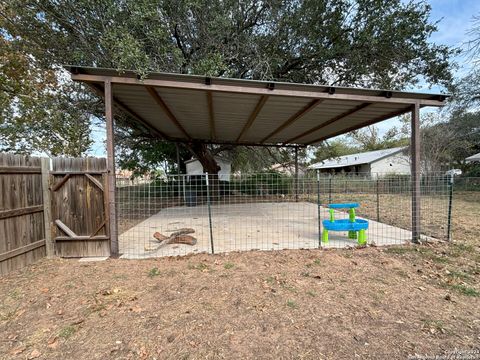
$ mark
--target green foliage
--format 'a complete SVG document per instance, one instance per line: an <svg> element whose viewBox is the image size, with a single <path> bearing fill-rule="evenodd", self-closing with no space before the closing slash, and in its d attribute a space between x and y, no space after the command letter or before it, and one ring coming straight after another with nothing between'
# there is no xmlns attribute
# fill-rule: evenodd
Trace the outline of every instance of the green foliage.
<svg viewBox="0 0 480 360"><path fill-rule="evenodd" d="M402 89L419 81L448 86L451 81L450 59L457 51L429 42L429 38L436 30L436 25L429 21L430 5L419 1L406 2L399 0L327 0L287 1L187 0L127 0L123 1L55 0L5 0L1 7L1 33L5 42L16 42L29 59L35 59L37 69L44 71L54 71L62 64L133 69L144 77L151 71L161 71L242 78L289 81L309 83ZM10 128L9 133L17 132L29 145L42 129L52 130L46 123L63 124L78 124L81 128L53 129L60 134L74 133L81 143L71 143L78 153L84 152L84 147L89 145L89 133L84 110L79 110L77 94L81 99L85 91L82 87L76 91L65 91L70 96L62 99L68 106L59 107L53 100L33 102L24 107L40 112L45 123L29 135L29 126L16 126L12 131L9 117L4 116L2 126ZM119 143L121 161L125 167L142 172L147 168L175 162L171 155L173 146L155 144L145 130L136 125L133 130L127 130L133 122L125 117L118 117L118 132L124 137ZM88 114L102 118L102 112L95 97L86 97ZM55 153L62 152L71 154L72 150L54 145ZM54 139L45 138L46 145L42 145L42 149L49 148ZM19 97L9 97L7 103L11 105Z"/></svg>
<svg viewBox="0 0 480 360"><path fill-rule="evenodd" d="M177 149L175 144L159 141L156 139L146 139L142 137L136 139L131 129L124 129L123 133L119 130L117 138L119 164L120 168L133 171L133 176L139 176L150 173L154 168L163 167L165 174L175 174L178 172L177 159ZM191 154L183 146L179 146L180 168L180 173L184 174L186 172L185 167L185 161L191 158Z"/></svg>
<svg viewBox="0 0 480 360"><path fill-rule="evenodd" d="M334 158L359 152L360 150L359 148L351 145L346 139L342 137L329 141L323 141L314 151L313 158L311 163L315 163Z"/></svg>
<svg viewBox="0 0 480 360"><path fill-rule="evenodd" d="M70 338L76 332L76 328L73 326L69 325L63 328L62 328L58 334L59 337L66 339Z"/></svg>
<svg viewBox="0 0 480 360"><path fill-rule="evenodd" d="M53 70L46 70L41 68L36 60L32 59L16 40L7 41L0 36L0 58L3 62L0 66L0 151L7 151L26 154L34 152L40 152L52 156L64 155L75 156L84 155L92 143L90 132L90 107L96 103L88 94L83 93L80 85L60 81ZM0 16L0 27L3 20Z"/></svg>
<svg viewBox="0 0 480 360"><path fill-rule="evenodd" d="M242 193L250 195L271 195L286 194L290 193L291 187L293 186L292 181L292 177L276 172L268 172L266 173L259 173L251 175L246 178L239 181L233 180L230 186L232 190L240 191Z"/></svg>
<svg viewBox="0 0 480 360"><path fill-rule="evenodd" d="M153 267L152 270L151 268L148 274L149 277L153 277L157 276L161 274L159 269L157 267Z"/></svg>
<svg viewBox="0 0 480 360"><path fill-rule="evenodd" d="M404 137L400 130L394 127L389 130L382 136L379 133L379 129L375 126L368 126L368 127L358 130L352 132L349 136L359 148L363 151L372 151L392 148L394 147L407 146L409 142L408 138Z"/></svg>
<svg viewBox="0 0 480 360"><path fill-rule="evenodd" d="M235 267L235 265L234 264L230 262L226 262L224 265L224 268L228 270L229 269L231 269Z"/></svg>
<svg viewBox="0 0 480 360"><path fill-rule="evenodd" d="M286 304L287 304L288 307L294 309L298 308L298 306L294 300L287 300Z"/></svg>
<svg viewBox="0 0 480 360"><path fill-rule="evenodd" d="M460 293L466 296L475 297L480 297L480 292L478 291L474 288L460 284L453 284L455 285L451 285L450 287Z"/></svg>

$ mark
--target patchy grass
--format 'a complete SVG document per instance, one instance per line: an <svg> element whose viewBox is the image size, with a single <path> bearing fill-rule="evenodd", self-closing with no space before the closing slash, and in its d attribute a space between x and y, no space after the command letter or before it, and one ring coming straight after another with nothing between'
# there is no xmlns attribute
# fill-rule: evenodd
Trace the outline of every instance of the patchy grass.
<svg viewBox="0 0 480 360"><path fill-rule="evenodd" d="M224 265L224 269L228 269L226 270L234 268L235 266L234 264L230 262L226 262Z"/></svg>
<svg viewBox="0 0 480 360"><path fill-rule="evenodd" d="M298 307L297 303L293 300L289 300L291 299L287 300L286 305L290 308L295 309L299 308Z"/></svg>
<svg viewBox="0 0 480 360"><path fill-rule="evenodd" d="M157 267L153 267L148 273L149 278L150 277L154 277L160 275L160 271Z"/></svg>
<svg viewBox="0 0 480 360"><path fill-rule="evenodd" d="M463 295L473 297L480 297L480 292L473 288L465 285L459 284L454 284L449 286L451 288Z"/></svg>
<svg viewBox="0 0 480 360"><path fill-rule="evenodd" d="M76 331L75 327L70 325L68 325L60 330L58 334L59 337L62 338L67 339L71 337Z"/></svg>
<svg viewBox="0 0 480 360"><path fill-rule="evenodd" d="M477 345L480 326L476 309L480 307L478 265L475 261L479 249L476 245L459 246L439 243L408 247L407 251L389 248L368 248L356 250L302 250L234 253L223 255L200 254L188 257L141 260L110 260L105 262L82 264L72 260L46 260L0 278L0 354L9 359L26 359L36 349L44 359L102 359L255 358L352 359L356 353L358 358L379 359L404 359L413 354L442 354L442 349L468 349ZM142 281L151 273L162 281ZM325 342L325 335L318 329L328 329L329 340ZM435 261L436 258L448 258L450 262ZM198 336L208 329L209 336ZM227 267L238 271L225 271Z"/></svg>

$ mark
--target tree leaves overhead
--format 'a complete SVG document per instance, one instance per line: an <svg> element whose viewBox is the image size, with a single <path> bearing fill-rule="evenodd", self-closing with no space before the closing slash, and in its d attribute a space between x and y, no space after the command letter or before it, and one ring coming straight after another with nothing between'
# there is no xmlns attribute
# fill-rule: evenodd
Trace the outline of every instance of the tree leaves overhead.
<svg viewBox="0 0 480 360"><path fill-rule="evenodd" d="M82 0L5 0L0 7L1 30L4 41L18 43L29 58L34 59L38 70L48 72L63 64L134 69L144 77L151 71L161 71L216 76L323 84L402 89L422 79L428 83L446 86L451 82L450 59L457 51L430 42L429 38L437 26L429 21L430 6L423 1L379 0L244 0L163 0L159 1L143 0L102 1ZM88 124L81 109L79 115L73 115L77 99L72 99L71 113L77 120L84 119L82 130ZM39 105L47 109L56 105L53 101ZM7 95L6 100L14 103L17 98ZM144 141L153 141L147 135Z"/></svg>
<svg viewBox="0 0 480 360"><path fill-rule="evenodd" d="M90 116L92 109L92 100L88 93L80 92L80 85L70 83L62 84L57 77L54 70L46 70L39 67L37 61L19 47L15 41L8 41L0 37L0 149L20 153L41 152L51 156L63 155L80 156L86 152L92 143L90 136Z"/></svg>
<svg viewBox="0 0 480 360"><path fill-rule="evenodd" d="M172 0L155 1L143 0L103 1L75 0L54 1L8 0L4 14L10 21L5 27L12 36L21 36L45 66L62 63L136 70L140 73L150 71L166 71L234 77L281 80L312 83L383 87L399 89L414 83L422 76L430 83L448 85L451 79L449 59L455 51L443 46L430 43L429 38L437 27L428 20L430 6L422 2L405 3L398 0L331 0L327 1L309 0L226 1Z"/></svg>

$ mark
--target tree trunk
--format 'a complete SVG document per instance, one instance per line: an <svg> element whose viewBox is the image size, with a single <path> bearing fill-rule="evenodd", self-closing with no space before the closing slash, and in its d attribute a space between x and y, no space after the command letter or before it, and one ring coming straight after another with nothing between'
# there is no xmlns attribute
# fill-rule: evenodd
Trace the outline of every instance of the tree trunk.
<svg viewBox="0 0 480 360"><path fill-rule="evenodd" d="M211 152L208 148L206 144L198 142L194 142L187 145L187 147L201 164L203 168L204 172L209 173L209 179L210 197L212 201L218 201L220 194L220 187L218 175L220 168Z"/></svg>

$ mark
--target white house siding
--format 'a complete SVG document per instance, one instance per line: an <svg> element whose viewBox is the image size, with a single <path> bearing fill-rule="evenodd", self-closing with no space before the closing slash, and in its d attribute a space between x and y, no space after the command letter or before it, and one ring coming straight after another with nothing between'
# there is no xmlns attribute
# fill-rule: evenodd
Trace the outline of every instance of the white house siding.
<svg viewBox="0 0 480 360"><path fill-rule="evenodd" d="M410 174L410 164L409 157L400 153L398 153L373 162L370 165L372 175L378 174L381 175L386 173L403 174L407 175Z"/></svg>
<svg viewBox="0 0 480 360"><path fill-rule="evenodd" d="M220 167L219 176L219 180L224 181L230 181L231 167L231 162L220 158L216 158L217 163ZM187 175L200 175L204 174L203 167L198 160L194 160L186 162L186 169Z"/></svg>

